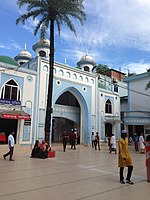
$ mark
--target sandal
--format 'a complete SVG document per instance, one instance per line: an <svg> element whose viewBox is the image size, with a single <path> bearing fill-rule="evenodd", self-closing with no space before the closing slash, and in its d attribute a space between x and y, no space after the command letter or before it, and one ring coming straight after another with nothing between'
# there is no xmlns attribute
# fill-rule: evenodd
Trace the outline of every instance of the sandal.
<svg viewBox="0 0 150 200"><path fill-rule="evenodd" d="M125 182L131 185L135 184L131 181L128 180Z"/></svg>
<svg viewBox="0 0 150 200"><path fill-rule="evenodd" d="M125 183L123 180L119 182L122 184L126 184Z"/></svg>

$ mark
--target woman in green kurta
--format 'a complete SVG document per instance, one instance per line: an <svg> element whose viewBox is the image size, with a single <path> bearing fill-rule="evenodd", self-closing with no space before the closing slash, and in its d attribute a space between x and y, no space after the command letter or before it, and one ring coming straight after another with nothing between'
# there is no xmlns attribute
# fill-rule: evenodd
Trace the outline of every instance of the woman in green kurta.
<svg viewBox="0 0 150 200"><path fill-rule="evenodd" d="M127 132L126 130L122 130L121 135L121 137L118 142L119 154L118 153L119 157L119 160L118 158L119 162L118 165L120 168L120 183L125 184L124 179L123 173L124 169L124 167L128 167L128 171L126 179L126 183L130 184L134 184L133 183L130 179L132 174L133 168L133 166L129 151L128 146Z"/></svg>

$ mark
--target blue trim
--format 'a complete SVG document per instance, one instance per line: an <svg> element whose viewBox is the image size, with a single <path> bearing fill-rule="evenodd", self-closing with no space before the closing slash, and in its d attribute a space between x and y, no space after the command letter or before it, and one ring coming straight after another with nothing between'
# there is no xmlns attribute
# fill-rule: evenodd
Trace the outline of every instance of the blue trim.
<svg viewBox="0 0 150 200"><path fill-rule="evenodd" d="M91 97L92 97L90 87L87 87L87 91L85 93L82 91L82 85L78 85L70 86L73 84L68 82L62 81L62 83L63 83L61 87L56 85L56 81L54 78L54 89L55 93L53 97L53 101L52 103L54 108L55 103L60 96L65 92L70 92L75 96L78 101L80 105L80 110L82 107L83 111L84 121L83 123L84 127L84 144L88 144L90 142L91 124ZM89 90L90 90L89 93L88 90ZM66 83L66 85L64 84ZM83 95L84 94L84 97Z"/></svg>

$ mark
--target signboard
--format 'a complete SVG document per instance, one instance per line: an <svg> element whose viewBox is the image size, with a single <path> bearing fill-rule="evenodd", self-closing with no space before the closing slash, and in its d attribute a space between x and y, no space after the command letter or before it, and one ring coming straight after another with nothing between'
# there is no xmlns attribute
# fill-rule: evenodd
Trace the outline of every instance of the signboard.
<svg viewBox="0 0 150 200"><path fill-rule="evenodd" d="M21 105L21 101L15 100L4 99L0 99L0 104L8 104L17 105Z"/></svg>
<svg viewBox="0 0 150 200"><path fill-rule="evenodd" d="M12 114L7 113L9 114L3 114L2 112L1 117L1 118L6 119L20 119L29 120L30 118L30 116L28 115Z"/></svg>
<svg viewBox="0 0 150 200"><path fill-rule="evenodd" d="M18 119L18 114L3 114L2 113L1 118L8 119Z"/></svg>
<svg viewBox="0 0 150 200"><path fill-rule="evenodd" d="M28 120L24 120L24 125L29 126L31 126L31 118Z"/></svg>
<svg viewBox="0 0 150 200"><path fill-rule="evenodd" d="M20 119L29 120L30 118L30 116L28 115L18 115L18 119Z"/></svg>

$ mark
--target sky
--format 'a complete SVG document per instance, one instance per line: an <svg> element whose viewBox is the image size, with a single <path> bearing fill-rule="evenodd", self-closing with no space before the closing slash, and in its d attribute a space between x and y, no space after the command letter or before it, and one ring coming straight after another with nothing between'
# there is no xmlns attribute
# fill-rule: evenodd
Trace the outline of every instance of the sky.
<svg viewBox="0 0 150 200"><path fill-rule="evenodd" d="M150 0L85 0L84 5L87 18L82 27L78 21L74 21L75 29L76 27L77 37L66 26L62 26L60 34L59 36L56 28L55 30L55 61L62 63L66 61L68 66L76 67L79 60L87 53L92 56L96 64L104 64L111 68L127 73L129 72L138 74L145 72L150 68ZM20 51L24 49L26 43L26 48L35 58L35 53L32 49L32 45L38 41L39 35L34 36L34 31L38 18L34 22L31 18L24 26L22 24L16 25L16 19L25 12L25 8L20 10L17 5L17 0L0 0L0 43L0 55L15 57ZM46 36L49 37L49 32Z"/></svg>

